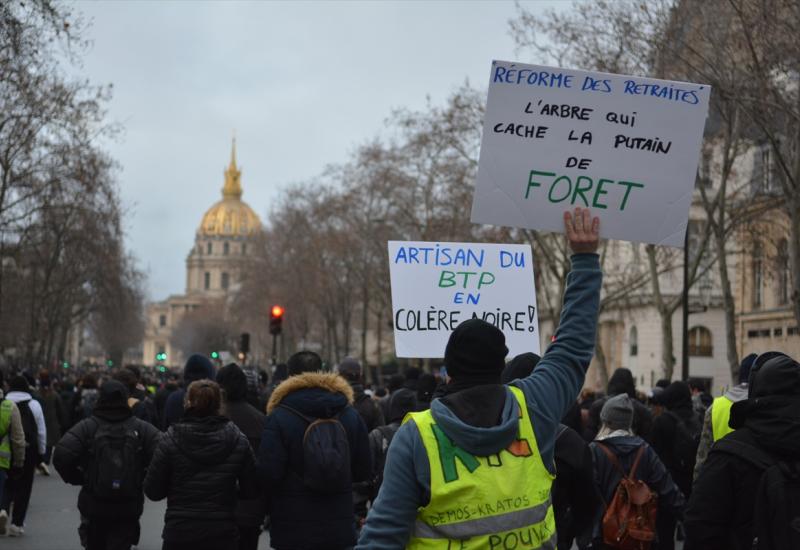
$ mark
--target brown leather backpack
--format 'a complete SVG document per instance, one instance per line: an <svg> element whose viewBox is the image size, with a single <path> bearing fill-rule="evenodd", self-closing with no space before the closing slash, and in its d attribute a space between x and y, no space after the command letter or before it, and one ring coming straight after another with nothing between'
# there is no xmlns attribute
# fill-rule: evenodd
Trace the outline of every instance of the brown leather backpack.
<svg viewBox="0 0 800 550"><path fill-rule="evenodd" d="M639 448L629 474L625 473L616 456L608 447L598 442L597 446L604 452L610 461L622 476L620 481L602 519L602 532L604 544L611 548L622 550L649 550L655 538L657 510L657 496L644 481L635 479L635 474L645 450L644 444Z"/></svg>

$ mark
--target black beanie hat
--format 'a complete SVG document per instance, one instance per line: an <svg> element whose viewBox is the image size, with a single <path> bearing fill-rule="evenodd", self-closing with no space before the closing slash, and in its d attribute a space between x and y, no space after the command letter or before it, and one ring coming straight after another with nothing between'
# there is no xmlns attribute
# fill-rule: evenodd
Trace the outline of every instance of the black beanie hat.
<svg viewBox="0 0 800 550"><path fill-rule="evenodd" d="M97 400L97 407L105 408L114 407L127 407L127 401L129 397L129 392L127 388L121 381L111 379L105 382L101 385Z"/></svg>
<svg viewBox="0 0 800 550"><path fill-rule="evenodd" d="M508 352L505 342L504 334L495 326L478 318L474 318L463 322L454 330L449 339L445 351L445 363L448 375L455 380L461 383L480 384L499 384L502 371L505 366L505 358Z"/></svg>
<svg viewBox="0 0 800 550"><path fill-rule="evenodd" d="M536 354L531 352L527 352L516 356L506 365L501 374L501 383L507 384L517 379L521 379L530 375L533 371L541 358Z"/></svg>
<svg viewBox="0 0 800 550"><path fill-rule="evenodd" d="M200 354L192 354L187 360L184 369L184 383L187 387L191 382L204 379L212 379L214 370L213 365L209 359L205 356Z"/></svg>
<svg viewBox="0 0 800 550"><path fill-rule="evenodd" d="M247 379L243 370L235 363L231 363L221 368L217 373L216 378L217 383L221 385L225 391L226 400L230 402L242 401L246 398L247 392Z"/></svg>

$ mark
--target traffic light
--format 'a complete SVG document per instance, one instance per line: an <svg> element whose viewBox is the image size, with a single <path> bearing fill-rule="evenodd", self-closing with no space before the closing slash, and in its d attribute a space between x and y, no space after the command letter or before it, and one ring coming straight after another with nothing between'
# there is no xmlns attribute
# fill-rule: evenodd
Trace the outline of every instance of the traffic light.
<svg viewBox="0 0 800 550"><path fill-rule="evenodd" d="M65 361L62 363L62 367L65 369L69 369L70 367L70 366L69 362Z"/></svg>
<svg viewBox="0 0 800 550"><path fill-rule="evenodd" d="M250 350L250 333L242 333L240 336L240 341L239 350L241 353L248 354Z"/></svg>
<svg viewBox="0 0 800 550"><path fill-rule="evenodd" d="M212 359L216 359L215 360L219 358L219 353L216 351L212 351L210 355Z"/></svg>
<svg viewBox="0 0 800 550"><path fill-rule="evenodd" d="M160 365L158 368L158 370L162 373L166 372L166 367L164 365Z"/></svg>
<svg viewBox="0 0 800 550"><path fill-rule="evenodd" d="M161 352L156 355L156 360L159 361L164 361L167 359L167 355L165 352Z"/></svg>
<svg viewBox="0 0 800 550"><path fill-rule="evenodd" d="M282 321L285 311L283 307L279 305L275 305L271 307L270 316L270 334L276 336L282 333Z"/></svg>
<svg viewBox="0 0 800 550"><path fill-rule="evenodd" d="M113 367L114 363L113 360L109 359L106 362L107 366L109 367Z"/></svg>

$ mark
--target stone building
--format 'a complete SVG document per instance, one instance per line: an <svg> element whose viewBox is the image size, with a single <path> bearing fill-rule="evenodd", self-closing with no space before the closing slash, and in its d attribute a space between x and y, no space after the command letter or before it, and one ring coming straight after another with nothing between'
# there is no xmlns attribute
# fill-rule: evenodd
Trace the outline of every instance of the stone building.
<svg viewBox="0 0 800 550"><path fill-rule="evenodd" d="M146 323L143 356L145 366L163 363L167 366L181 366L185 359L172 341L173 331L185 314L212 300L224 300L237 288L243 259L248 256L248 249L254 238L261 230L261 222L256 213L242 199L241 171L237 167L234 139L229 166L224 172L224 185L222 189L222 199L210 207L203 216L195 235L195 242L186 259L186 286L183 294L170 296L165 300L148 304L146 311ZM156 360L159 354L166 354L166 361Z"/></svg>

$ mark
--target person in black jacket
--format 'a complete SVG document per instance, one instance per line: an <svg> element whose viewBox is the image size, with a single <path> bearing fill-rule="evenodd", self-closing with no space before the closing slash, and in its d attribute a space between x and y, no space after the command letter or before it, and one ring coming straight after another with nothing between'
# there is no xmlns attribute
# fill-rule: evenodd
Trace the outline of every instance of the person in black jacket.
<svg viewBox="0 0 800 550"><path fill-rule="evenodd" d="M119 381L109 380L102 385L91 417L81 421L70 429L55 446L53 461L55 468L67 483L82 486L78 499L78 508L83 518L79 531L86 544L87 550L127 550L138 540L139 528L139 519L142 513L144 499L141 488L142 481L161 434L151 425L134 417L127 403L128 389ZM95 444L95 435L100 427L113 424L124 425L127 433L135 434L139 442L140 459L131 464L138 469L134 473L138 484L138 496L131 498L104 498L93 485L91 472L95 471L97 467L94 450Z"/></svg>
<svg viewBox="0 0 800 550"><path fill-rule="evenodd" d="M184 410L184 404L186 388L194 381L213 378L214 367L210 360L205 356L200 354L193 354L188 358L184 368L183 377L183 387L169 394L164 405L163 417L160 424L163 430L168 429L171 424L177 421L183 416Z"/></svg>
<svg viewBox="0 0 800 550"><path fill-rule="evenodd" d="M402 387L392 392L389 398L389 424L377 427L369 433L370 452L372 456L373 474L369 484L370 500L376 499L383 477L383 471L389 446L394 436L399 429L406 414L419 410L415 393L411 390Z"/></svg>
<svg viewBox="0 0 800 550"><path fill-rule="evenodd" d="M758 549L781 550L797 547L791 543L780 539L790 527L791 520L784 517L786 513L798 514L796 506L773 511L761 508L759 499L761 478L768 464L759 462L764 455L774 463L797 464L800 460L800 364L783 353L770 352L757 357L752 367L748 385L748 399L732 404L729 425L736 430L717 441L712 447L695 483L685 516L686 550L749 550L754 547L754 538L758 537ZM761 532L757 531L759 526L767 528ZM775 517L763 517L766 513Z"/></svg>
<svg viewBox="0 0 800 550"><path fill-rule="evenodd" d="M684 504L684 497L654 450L640 437L633 434L632 425L634 414L633 400L624 393L607 400L600 413L601 427L595 441L589 444L593 454L595 483L603 502L608 505L611 501L622 477L621 473L613 464L600 446L604 446L617 457L620 466L627 474L630 470L640 447L644 446L644 453L634 477L645 482L658 497L658 517L667 514L673 517L681 517ZM605 512L605 507L601 507L596 519L594 532L595 540L593 548L602 549L602 517ZM661 550L658 542L652 546L650 550Z"/></svg>
<svg viewBox="0 0 800 550"><path fill-rule="evenodd" d="M595 438L600 427L600 412L607 399L616 395L627 394L631 399L634 410L634 415L632 429L634 434L649 442L653 424L653 416L649 408L637 400L635 381L631 371L626 368L617 368L610 377L607 386L607 397L595 400L590 408L587 429L586 431L590 441Z"/></svg>
<svg viewBox="0 0 800 550"><path fill-rule="evenodd" d="M323 373L321 358L311 351L301 351L292 356L288 361L289 378L277 387L271 395L267 408L268 415L260 446L258 466L260 477L270 499L270 544L278 550L338 550L353 547L356 542L356 535L352 488L323 494L305 485L303 478L304 451L303 440L308 424L295 411L307 417L319 419L337 418L345 430L350 453L352 482L367 481L372 471L366 425L353 407L353 388L341 377L332 373Z"/></svg>
<svg viewBox="0 0 800 550"><path fill-rule="evenodd" d="M565 424L564 418L556 434L554 456L556 467L556 478L553 483L552 490L553 505L558 538L556 547L568 549L572 547L573 541L577 539L580 548L587 547L591 539L593 525L600 503L594 485L592 454L587 443L579 433ZM524 353L513 358L506 366L501 375L501 382L506 385L517 379L522 379L532 374L541 357L533 353ZM570 416L578 412L577 403L565 416Z"/></svg>
<svg viewBox="0 0 800 550"><path fill-rule="evenodd" d="M156 449L145 479L144 488L147 497L156 501L167 498L167 507L163 532L163 550L236 550L238 546L238 530L235 517L237 498L255 498L258 494L253 452L245 435L227 418L220 416L221 392L218 383L208 380L200 380L192 383L187 390L184 416L169 428Z"/></svg>
<svg viewBox="0 0 800 550"><path fill-rule="evenodd" d="M258 451L265 422L265 415L248 402L248 381L245 373L236 363L232 363L219 370L216 377L218 382L224 390L223 401L223 414L231 420L247 438L254 453ZM266 515L266 507L264 497L260 494L252 499L240 499L236 509L236 522L239 532L239 550L255 550L258 546L258 541Z"/></svg>

